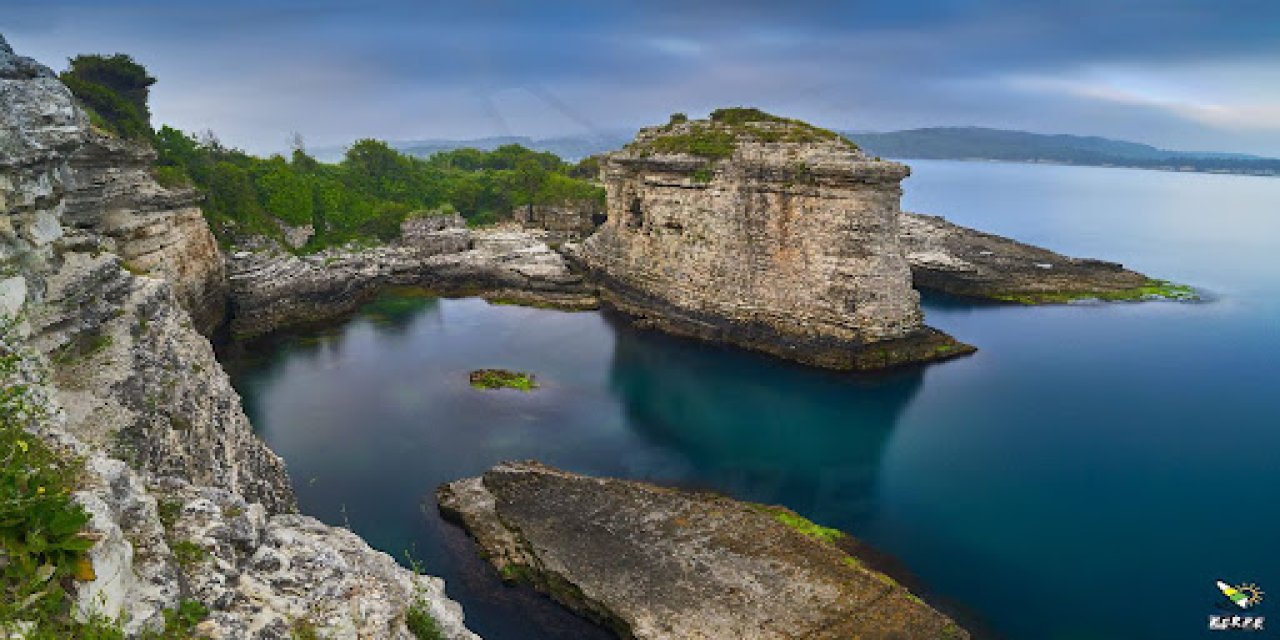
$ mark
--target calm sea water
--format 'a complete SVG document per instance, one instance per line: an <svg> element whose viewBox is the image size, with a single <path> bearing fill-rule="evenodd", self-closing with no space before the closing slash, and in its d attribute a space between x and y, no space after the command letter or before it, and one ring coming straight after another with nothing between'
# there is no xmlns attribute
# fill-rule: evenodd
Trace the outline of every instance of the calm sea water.
<svg viewBox="0 0 1280 640"><path fill-rule="evenodd" d="M743 499L788 505L814 520L849 531L891 556L928 588L928 596L961 611L973 626L1010 639L1175 638L1224 637L1206 630L1208 615L1224 613L1214 581L1254 582L1274 594L1252 612L1280 631L1280 351L1280 179L989 163L914 162L904 206L1074 254L1116 259L1145 272L1205 289L1210 302L1022 308L927 300L927 322L982 348L973 358L873 378L808 370L756 355L630 330L604 316L489 305L478 299L385 298L342 326L228 350L224 359L261 434L289 464L303 510L333 524L348 524L376 546L402 558L407 549L448 582L474 629L491 640L604 637L539 596L502 586L458 529L439 520L430 496L438 483L479 473L499 460L534 458L575 471L715 489ZM534 371L543 387L534 393L475 391L467 385L467 372L485 366Z"/></svg>

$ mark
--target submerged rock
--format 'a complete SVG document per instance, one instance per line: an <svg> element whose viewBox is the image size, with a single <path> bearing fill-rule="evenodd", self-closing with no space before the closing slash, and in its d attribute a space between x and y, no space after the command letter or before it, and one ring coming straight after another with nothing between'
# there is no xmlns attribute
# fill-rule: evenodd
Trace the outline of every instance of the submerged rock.
<svg viewBox="0 0 1280 640"><path fill-rule="evenodd" d="M872 369L957 356L974 349L923 325L918 293L912 287L910 269L898 241L900 181L910 173L905 165L871 158L833 132L751 110L717 110L708 121L678 122L642 130L631 145L602 159L602 178L608 193L608 221L575 252L600 286L602 299L644 325L677 334L733 344L809 364L836 369Z"/></svg>
<svg viewBox="0 0 1280 640"><path fill-rule="evenodd" d="M887 577L868 568L834 544L843 534L814 524L785 509L745 503L712 494L687 492L639 482L592 478L558 470L533 462L499 464L481 476L445 484L436 491L441 513L464 526L505 580L529 583L571 609L627 638L845 639L850 638L968 638L964 630Z"/></svg>
<svg viewBox="0 0 1280 640"><path fill-rule="evenodd" d="M1083 299L1119 300L1139 300L1151 298L1192 299L1196 297L1191 288L1154 279L1113 262L1069 257L1049 250L951 223L940 217L904 212L901 217L900 236L916 287L953 295L1027 304L1060 303Z"/></svg>

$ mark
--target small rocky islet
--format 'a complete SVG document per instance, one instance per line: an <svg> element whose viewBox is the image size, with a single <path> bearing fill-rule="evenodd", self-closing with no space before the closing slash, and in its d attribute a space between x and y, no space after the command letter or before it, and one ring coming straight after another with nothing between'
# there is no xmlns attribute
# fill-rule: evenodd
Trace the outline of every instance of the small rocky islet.
<svg viewBox="0 0 1280 640"><path fill-rule="evenodd" d="M279 638L306 632L337 637L414 638L411 621L430 619L441 638L474 638L440 580L404 568L351 532L299 514L284 463L258 439L207 338L223 326L244 337L344 316L389 287L411 286L446 295L482 295L494 302L580 310L604 306L643 327L747 348L825 368L867 370L952 358L974 348L924 325L917 288L1018 303L1189 297L1195 293L1106 262L1076 259L899 209L905 165L873 158L833 132L750 109L720 109L704 120L674 118L599 161L605 208L586 202L523 207L506 226L473 229L449 211L406 216L394 240L297 251L316 230L279 223L280 234L214 237L195 189L160 185L150 165L156 153L146 142L121 139L97 127L50 69L15 53L0 41L0 308L4 383L34 409L3 424L81 466L70 495L92 543L70 588L70 616L116 618L128 638L165 628L178 612L201 612L188 622L209 638ZM530 583L624 637L967 637L954 622L840 548L840 536L785 510L621 480L592 479L532 463L509 463L439 489L441 511L464 525L503 575ZM511 371L498 386L534 385L533 377Z"/></svg>

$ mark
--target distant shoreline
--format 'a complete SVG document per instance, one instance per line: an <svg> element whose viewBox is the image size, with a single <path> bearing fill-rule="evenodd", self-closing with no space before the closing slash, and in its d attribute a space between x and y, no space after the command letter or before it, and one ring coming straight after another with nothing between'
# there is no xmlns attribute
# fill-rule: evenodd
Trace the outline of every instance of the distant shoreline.
<svg viewBox="0 0 1280 640"><path fill-rule="evenodd" d="M1120 164L1097 164L1052 160L1022 160L976 157L910 157L885 155L885 159L904 162L924 160L934 161L1016 164L1027 165L1043 165L1094 168L1157 171L1172 173L1189 173L1254 177L1280 177L1280 170L1270 171L1246 171L1240 170L1184 168L1169 166L1158 167Z"/></svg>

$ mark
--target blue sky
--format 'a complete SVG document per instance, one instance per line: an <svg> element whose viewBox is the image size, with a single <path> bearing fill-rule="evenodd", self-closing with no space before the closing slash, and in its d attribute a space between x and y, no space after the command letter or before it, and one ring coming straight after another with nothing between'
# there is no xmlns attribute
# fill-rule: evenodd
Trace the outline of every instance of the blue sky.
<svg viewBox="0 0 1280 640"><path fill-rule="evenodd" d="M84 52L129 52L161 80L153 89L154 120L191 130L213 129L224 141L259 153L283 149L294 130L313 146L341 144L366 136L395 139L570 135L626 129L663 121L674 110L700 116L716 106L749 105L840 129L879 130L941 125L970 125L1119 137L1177 149L1233 151L1280 156L1280 0L939 0L856 2L771 1L513 2L482 0L444 2L204 1L4 0L0 29L16 50L61 70L67 57Z"/></svg>

